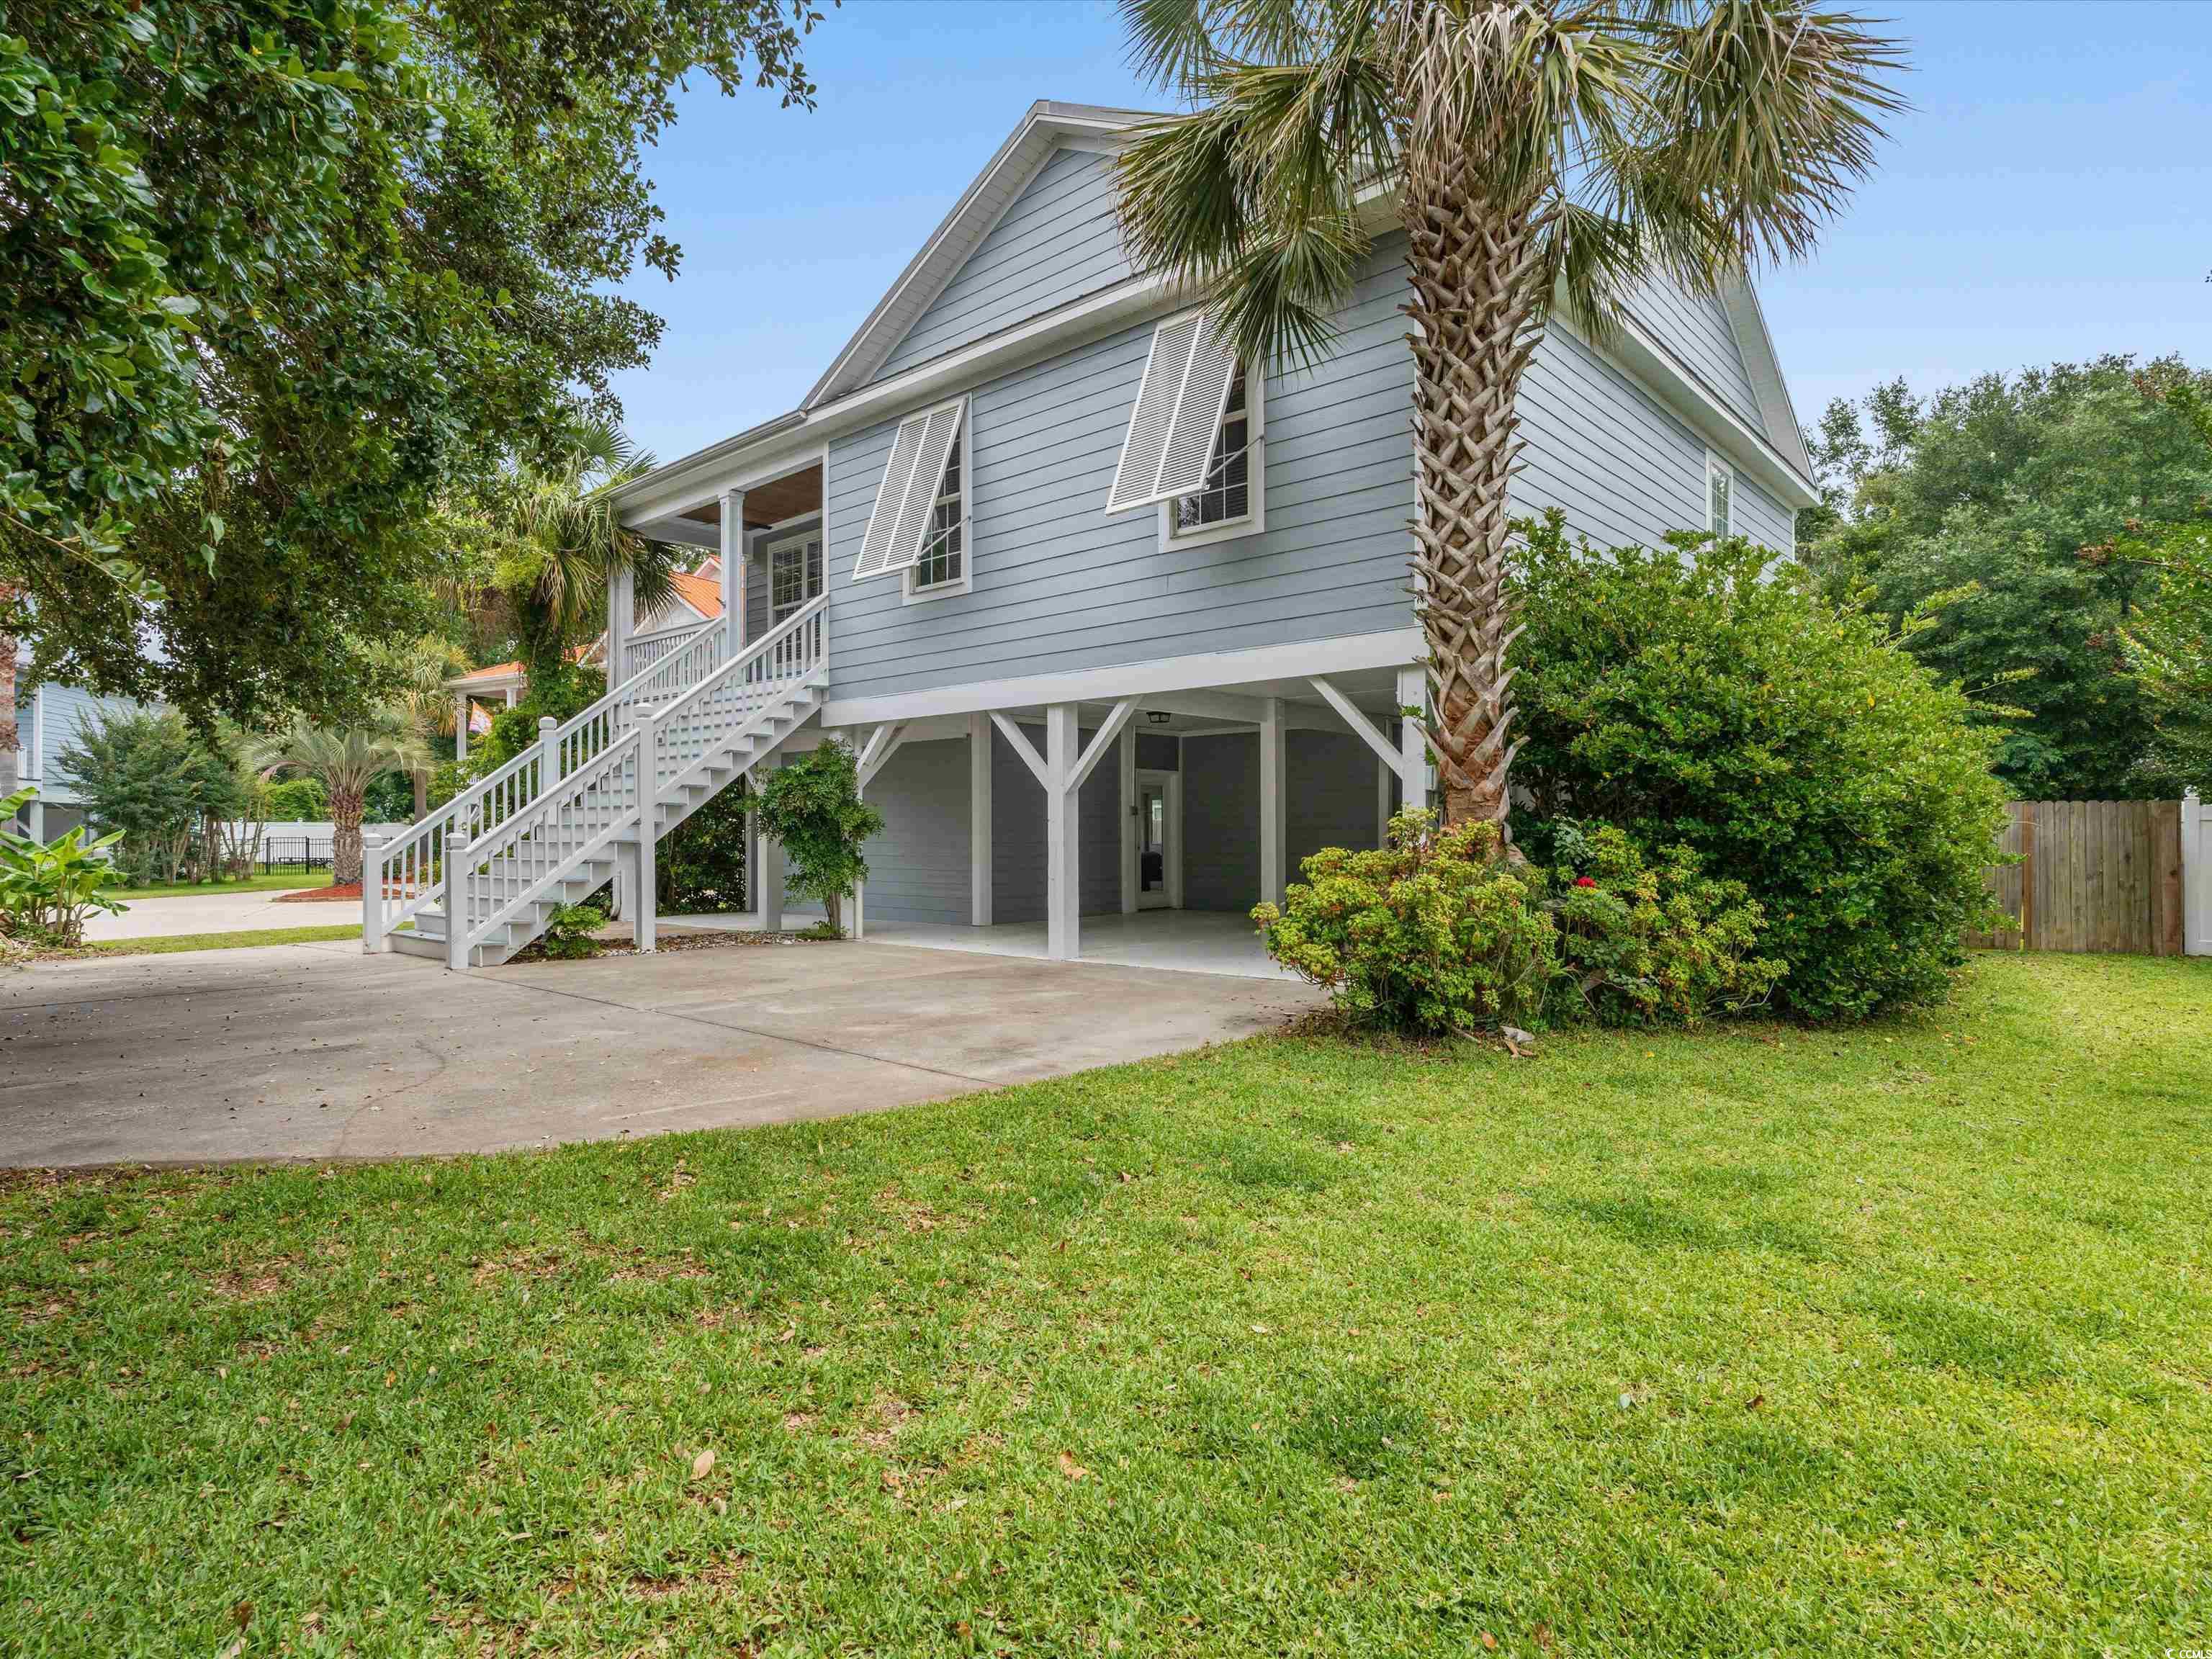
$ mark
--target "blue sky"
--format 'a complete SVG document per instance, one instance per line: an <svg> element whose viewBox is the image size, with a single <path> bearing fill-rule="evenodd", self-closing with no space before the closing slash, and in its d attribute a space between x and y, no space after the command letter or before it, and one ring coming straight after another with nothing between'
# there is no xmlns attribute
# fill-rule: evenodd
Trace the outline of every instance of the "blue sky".
<svg viewBox="0 0 2212 1659"><path fill-rule="evenodd" d="M1913 112L1899 120L1880 167L1812 262L1764 274L1761 295L1801 420L1899 373L1923 392L1981 373L2123 350L2212 362L2212 154L2203 142L2212 106L2212 6L2196 0L2151 3L1954 0L1881 5L1911 46ZM855 0L826 16L807 53L821 95L815 112L778 110L771 95L692 90L649 167L684 264L673 285L648 272L627 289L668 320L653 365L618 380L632 434L666 461L793 406L1035 98L1152 107L1159 102L1128 73L1114 7L1074 0Z"/></svg>

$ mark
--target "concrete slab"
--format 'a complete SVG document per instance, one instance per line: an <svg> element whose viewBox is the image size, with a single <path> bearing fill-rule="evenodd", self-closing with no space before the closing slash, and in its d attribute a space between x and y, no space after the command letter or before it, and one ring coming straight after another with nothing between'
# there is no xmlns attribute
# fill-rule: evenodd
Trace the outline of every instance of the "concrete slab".
<svg viewBox="0 0 2212 1659"><path fill-rule="evenodd" d="M1149 1056L1267 1030L1318 1000L1303 985L1090 963L1062 963L866 943L724 947L452 975L414 957L368 955L343 942L57 963L0 975L0 1164L42 1166L448 1154L841 1115Z"/></svg>

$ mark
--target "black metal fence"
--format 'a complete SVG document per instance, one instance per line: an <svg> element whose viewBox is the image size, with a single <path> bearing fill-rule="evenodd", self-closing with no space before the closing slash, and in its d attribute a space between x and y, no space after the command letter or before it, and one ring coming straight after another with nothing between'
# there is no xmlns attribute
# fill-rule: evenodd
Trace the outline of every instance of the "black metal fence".
<svg viewBox="0 0 2212 1659"><path fill-rule="evenodd" d="M312 870L332 866L332 842L329 840L302 836L264 837L261 862L265 874L282 869Z"/></svg>

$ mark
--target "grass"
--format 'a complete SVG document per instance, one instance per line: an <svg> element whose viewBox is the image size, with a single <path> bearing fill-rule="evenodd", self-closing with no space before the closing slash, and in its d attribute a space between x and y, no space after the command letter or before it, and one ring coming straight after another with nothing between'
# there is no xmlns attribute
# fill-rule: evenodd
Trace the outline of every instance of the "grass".
<svg viewBox="0 0 2212 1659"><path fill-rule="evenodd" d="M106 957L169 953L359 939L362 931L359 922L289 927L174 935L90 942L71 951L51 953L54 957L100 956Z"/></svg>
<svg viewBox="0 0 2212 1659"><path fill-rule="evenodd" d="M264 873L233 880L213 882L154 884L138 887L110 888L109 895L131 902L167 897L303 890L331 885L332 878L328 868L317 871Z"/></svg>
<svg viewBox="0 0 2212 1659"><path fill-rule="evenodd" d="M0 1194L9 1373L0 1402L0 1650L46 1654L1607 1654L2153 1652L2212 1642L2212 1258L2203 1158L2212 1108L2212 963L2032 957L1984 959L1952 1008L1848 1034L1775 1028L1547 1040L1528 1061L1283 1036L865 1119L434 1164L19 1179Z"/></svg>

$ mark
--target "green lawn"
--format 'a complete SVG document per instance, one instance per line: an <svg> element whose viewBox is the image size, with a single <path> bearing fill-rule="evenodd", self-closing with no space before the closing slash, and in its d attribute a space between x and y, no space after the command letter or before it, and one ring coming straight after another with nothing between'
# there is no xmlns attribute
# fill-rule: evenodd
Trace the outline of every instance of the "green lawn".
<svg viewBox="0 0 2212 1659"><path fill-rule="evenodd" d="M150 937L88 943L61 955L81 954L106 956L155 954L359 939L362 931L360 922L349 924L327 924L289 927Z"/></svg>
<svg viewBox="0 0 2212 1659"><path fill-rule="evenodd" d="M1985 958L1951 1010L1848 1035L1773 1028L1545 1041L1537 1057L1412 1056L1315 1038L1277 1038L861 1120L457 1162L18 1181L1 1192L9 1370L0 1414L0 1652L204 1655L240 1654L1368 1654L2130 1653L2212 1645L2212 962Z"/></svg>
<svg viewBox="0 0 2212 1659"><path fill-rule="evenodd" d="M107 890L111 896L132 902L167 897L302 890L331 885L332 877L329 868L307 872L277 872L233 880L215 882L155 884L140 887L113 888Z"/></svg>

